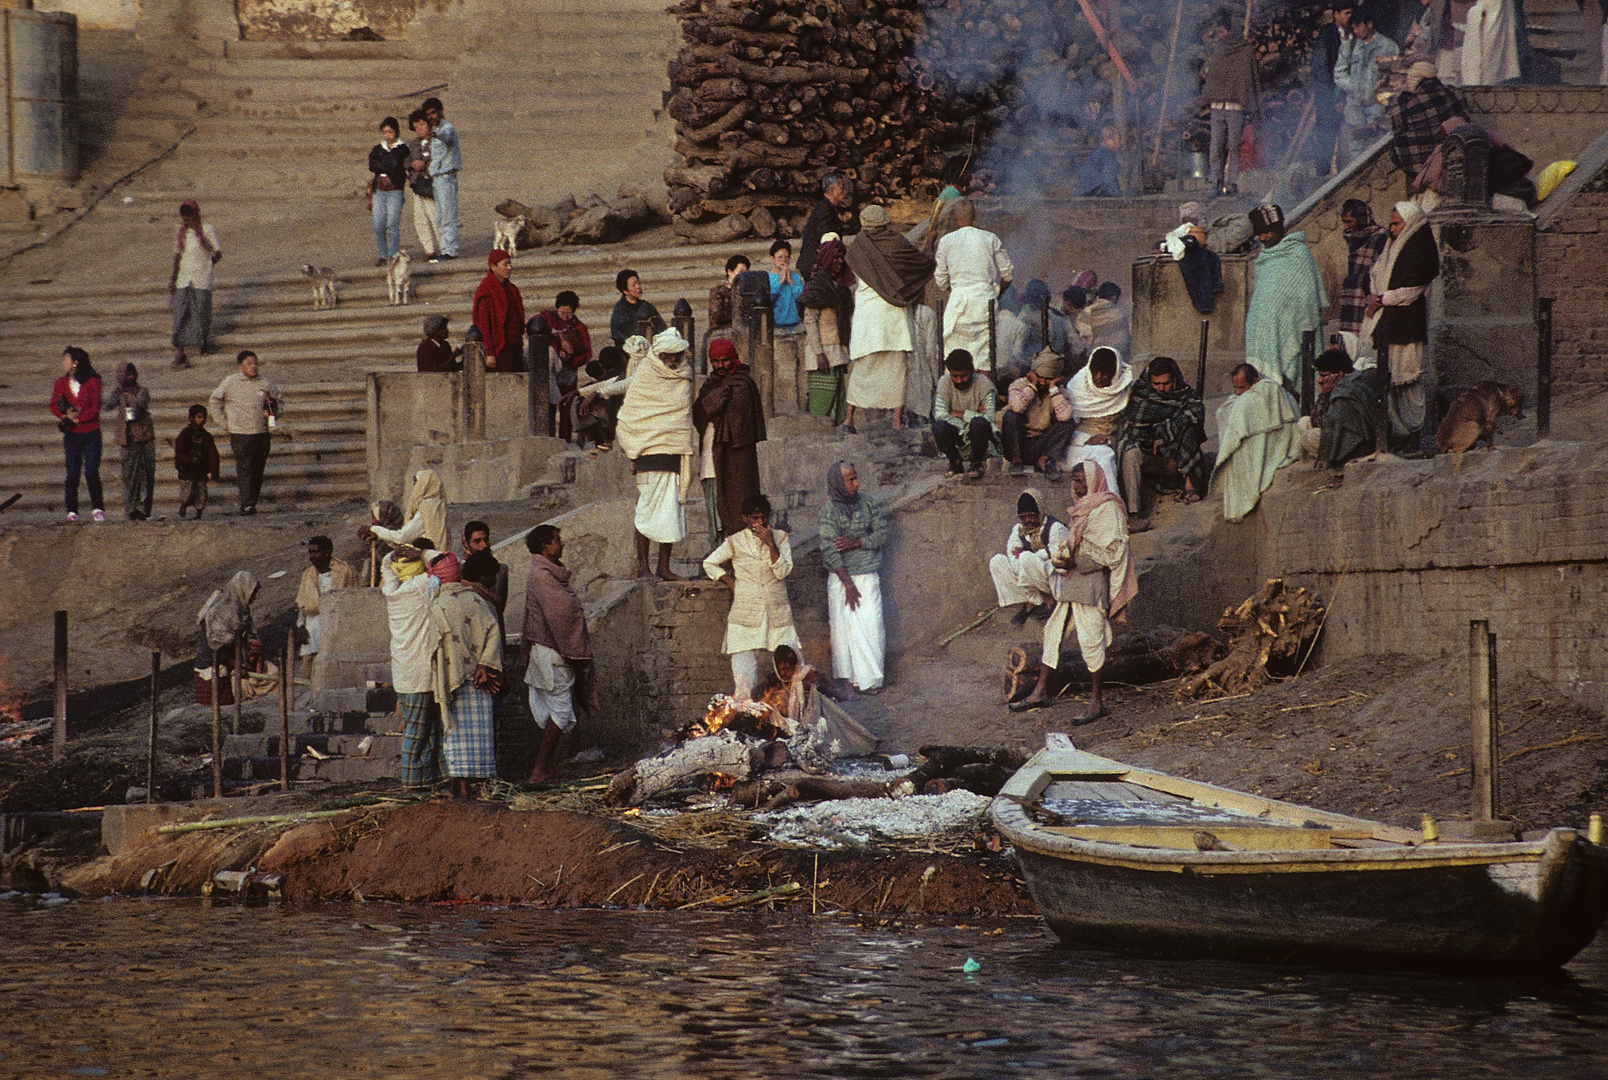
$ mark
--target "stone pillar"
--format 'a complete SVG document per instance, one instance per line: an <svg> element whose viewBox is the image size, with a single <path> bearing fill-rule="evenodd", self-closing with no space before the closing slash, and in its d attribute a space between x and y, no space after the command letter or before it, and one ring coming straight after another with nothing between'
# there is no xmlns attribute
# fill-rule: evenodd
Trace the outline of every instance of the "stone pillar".
<svg viewBox="0 0 1608 1080"><path fill-rule="evenodd" d="M483 441L486 436L486 351L483 341L465 341L463 355L464 407L463 433L454 441Z"/></svg>
<svg viewBox="0 0 1608 1080"><path fill-rule="evenodd" d="M5 10L4 48L7 101L7 182L26 177L49 177L71 184L79 175L79 136L77 120L77 16L68 12Z"/></svg>

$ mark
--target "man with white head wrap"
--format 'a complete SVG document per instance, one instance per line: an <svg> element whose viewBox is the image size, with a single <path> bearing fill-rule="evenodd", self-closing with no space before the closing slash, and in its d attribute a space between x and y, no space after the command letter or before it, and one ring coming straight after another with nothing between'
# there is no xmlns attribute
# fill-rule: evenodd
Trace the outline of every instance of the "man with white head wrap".
<svg viewBox="0 0 1608 1080"><path fill-rule="evenodd" d="M1088 363L1073 376L1068 385L1067 392L1072 405L1076 429L1062 465L1065 471L1084 461L1096 463L1105 475L1105 491L1118 491L1118 466L1115 451L1121 432L1121 424L1134 381L1134 372L1116 349L1103 345L1093 350Z"/></svg>
<svg viewBox="0 0 1608 1080"><path fill-rule="evenodd" d="M690 482L696 444L692 413L692 373L686 355L690 345L672 328L657 334L634 373L628 374L629 385L617 419L616 440L632 463L639 492L635 515L637 576L649 576L649 542L660 544L657 574L661 580L680 580L670 569L671 546L687 535L682 500Z"/></svg>
<svg viewBox="0 0 1608 1080"><path fill-rule="evenodd" d="M943 350L946 356L957 348L972 353L977 371L992 371L996 366L989 334L988 307L990 302L996 302L1014 274L1012 263L998 235L975 227L976 209L969 199L955 200L953 216L956 227L939 241L936 253L935 281L939 288L950 290L943 321Z"/></svg>
<svg viewBox="0 0 1608 1080"><path fill-rule="evenodd" d="M1424 348L1427 337L1427 290L1439 272L1438 246L1424 210L1415 202L1404 201L1395 204L1388 229L1391 239L1372 267L1363 336L1371 336L1382 365L1389 372L1390 390L1386 403L1393 436L1408 443L1408 450L1420 449L1414 444L1425 421L1425 399L1421 382Z"/></svg>

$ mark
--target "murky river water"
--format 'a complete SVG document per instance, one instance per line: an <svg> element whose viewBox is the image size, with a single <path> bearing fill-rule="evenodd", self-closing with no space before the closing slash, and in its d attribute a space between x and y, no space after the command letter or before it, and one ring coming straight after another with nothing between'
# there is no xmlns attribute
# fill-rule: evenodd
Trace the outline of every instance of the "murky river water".
<svg viewBox="0 0 1608 1080"><path fill-rule="evenodd" d="M968 928L922 926L891 931L795 916L564 912L376 905L240 909L191 901L104 901L42 909L0 903L0 1077L496 1078L544 1075L581 1078L783 1077L1608 1077L1608 947L1601 940L1557 978L1535 982L1370 975L1204 963L1145 962L1059 949L1035 920Z"/></svg>

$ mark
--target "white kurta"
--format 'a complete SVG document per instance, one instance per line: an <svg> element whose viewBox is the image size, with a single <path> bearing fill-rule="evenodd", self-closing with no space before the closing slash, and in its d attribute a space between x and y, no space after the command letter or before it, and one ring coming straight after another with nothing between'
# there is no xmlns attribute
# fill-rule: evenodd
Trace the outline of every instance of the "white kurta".
<svg viewBox="0 0 1608 1080"><path fill-rule="evenodd" d="M708 577L717 581L729 563L735 584L722 651L731 654L746 650L773 650L783 643L801 649L786 598L784 581L793 569L792 553L786 532L779 530L772 532L779 552L773 563L768 548L747 528L727 538L704 559L703 568Z"/></svg>
<svg viewBox="0 0 1608 1080"><path fill-rule="evenodd" d="M301 647L300 655L304 657L316 655L319 651L321 640L321 620L319 614L305 615L303 624L307 632L309 641ZM320 596L330 592L333 586L333 571L326 571L318 575L317 588Z"/></svg>
<svg viewBox="0 0 1608 1080"><path fill-rule="evenodd" d="M999 296L1001 281L1012 278L1014 268L998 236L972 226L950 232L939 241L936 256L935 281L939 288L950 290L943 321L945 355L958 347L972 353L977 370L992 371L994 363L988 332L988 305Z"/></svg>

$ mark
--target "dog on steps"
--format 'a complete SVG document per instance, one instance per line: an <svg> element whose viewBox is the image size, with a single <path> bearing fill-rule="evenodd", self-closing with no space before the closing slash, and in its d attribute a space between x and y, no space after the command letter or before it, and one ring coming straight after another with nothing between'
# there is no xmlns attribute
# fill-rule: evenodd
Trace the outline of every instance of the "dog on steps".
<svg viewBox="0 0 1608 1080"><path fill-rule="evenodd" d="M1483 380L1455 399L1449 407L1436 432L1437 452L1461 454L1474 446L1483 434L1489 450L1494 448L1494 429L1497 418L1502 415L1510 415L1522 419L1523 391L1517 386Z"/></svg>
<svg viewBox="0 0 1608 1080"><path fill-rule="evenodd" d="M399 250L396 254L388 258L386 265L386 275L390 305L408 305L411 283L410 258L405 250Z"/></svg>
<svg viewBox="0 0 1608 1080"><path fill-rule="evenodd" d="M309 279L313 292L313 310L321 310L335 307L337 303L336 288L336 277L330 267L316 268L309 264L304 264L300 272Z"/></svg>
<svg viewBox="0 0 1608 1080"><path fill-rule="evenodd" d="M507 251L511 258L516 252L518 239L528 225L528 219L521 214L512 218L500 218L494 222L494 235L493 248Z"/></svg>

